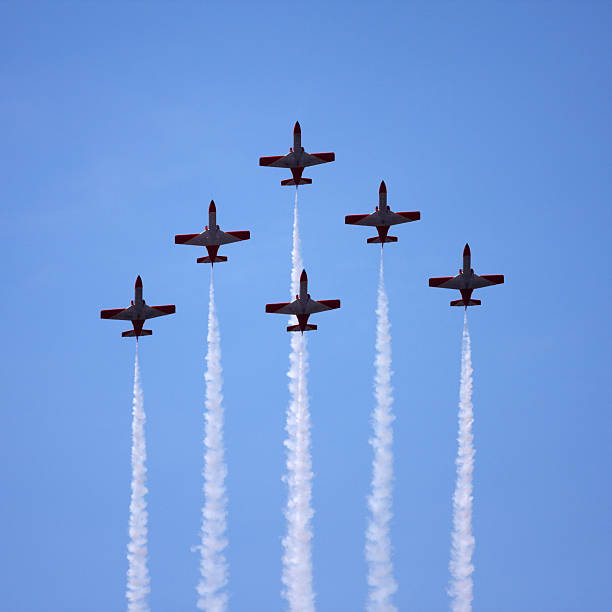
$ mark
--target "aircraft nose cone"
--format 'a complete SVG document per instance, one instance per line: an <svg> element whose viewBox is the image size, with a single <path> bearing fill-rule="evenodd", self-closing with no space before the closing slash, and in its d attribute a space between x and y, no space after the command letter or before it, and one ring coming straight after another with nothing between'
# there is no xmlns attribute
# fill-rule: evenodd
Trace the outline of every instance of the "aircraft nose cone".
<svg viewBox="0 0 612 612"><path fill-rule="evenodd" d="M386 188L386 184L385 184L384 180L380 183L379 194L388 192L387 191Z"/></svg>
<svg viewBox="0 0 612 612"><path fill-rule="evenodd" d="M469 245L470 244L466 243L463 253L464 256L469 255L471 254Z"/></svg>
<svg viewBox="0 0 612 612"><path fill-rule="evenodd" d="M300 278L300 282L303 282L307 280L307 275L305 269L303 269Z"/></svg>
<svg viewBox="0 0 612 612"><path fill-rule="evenodd" d="M142 281L140 275L138 275L135 283L135 287L138 288L142 288Z"/></svg>
<svg viewBox="0 0 612 612"><path fill-rule="evenodd" d="M216 212L216 206L214 202L214 200L211 200L209 208L209 212Z"/></svg>
<svg viewBox="0 0 612 612"><path fill-rule="evenodd" d="M297 133L301 133L301 128L299 122L300 121L296 121L294 128L294 134Z"/></svg>

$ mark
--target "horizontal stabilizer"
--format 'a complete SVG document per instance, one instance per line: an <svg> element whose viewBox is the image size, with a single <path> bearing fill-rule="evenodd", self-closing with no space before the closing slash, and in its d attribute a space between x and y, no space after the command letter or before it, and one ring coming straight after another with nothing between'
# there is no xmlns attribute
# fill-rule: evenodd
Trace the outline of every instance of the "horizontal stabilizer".
<svg viewBox="0 0 612 612"><path fill-rule="evenodd" d="M287 327L287 331L290 332L295 332L302 331L299 325L292 325ZM304 332L305 331L317 330L317 325L315 324L306 324L304 328Z"/></svg>
<svg viewBox="0 0 612 612"><path fill-rule="evenodd" d="M281 183L282 186L295 186L299 185L312 184L312 179L307 178L303 178L297 179L292 178L290 179L282 180Z"/></svg>
<svg viewBox="0 0 612 612"><path fill-rule="evenodd" d="M451 301L450 304L452 306L472 306L481 305L481 300L469 299L466 305L466 302L463 299L459 300Z"/></svg>
<svg viewBox="0 0 612 612"><path fill-rule="evenodd" d="M366 242L370 244L377 243L397 242L398 238L394 236L385 236L387 237L381 239L380 235L375 237L369 238L368 238Z"/></svg>
<svg viewBox="0 0 612 612"><path fill-rule="evenodd" d="M130 330L128 331L122 332L122 337L132 337L136 336L136 334L135 330ZM144 336L148 335L152 335L152 330L150 330L142 329L139 335Z"/></svg>
<svg viewBox="0 0 612 612"><path fill-rule="evenodd" d="M210 263L212 264L220 262L226 262L228 257L224 256L218 256L218 255L211 258L210 256L206 256L198 258L197 259L197 263Z"/></svg>

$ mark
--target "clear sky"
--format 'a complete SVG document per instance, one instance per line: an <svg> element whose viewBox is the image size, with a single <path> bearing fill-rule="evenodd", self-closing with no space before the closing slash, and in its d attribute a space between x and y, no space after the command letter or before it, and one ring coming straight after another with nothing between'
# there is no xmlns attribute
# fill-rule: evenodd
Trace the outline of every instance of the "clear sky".
<svg viewBox="0 0 612 612"><path fill-rule="evenodd" d="M225 384L231 610L257 612L282 611L280 561L285 497L283 448L289 343L285 319L264 314L264 303L288 299L293 191L278 184L289 172L257 166L258 156L286 153L295 120L301 122L306 151L335 151L337 162L307 170L314 183L301 189L303 251L313 297L342 300L342 309L316 317L320 329L309 336L314 482L314 578L318 612L362 610L366 595L364 541L371 458L370 436L378 247L364 244L371 231L344 225L344 215L372 211L381 179L386 180L392 209L422 211L422 221L397 227L399 242L384 249L395 370L395 492L392 534L399 610L446 610L462 312L448 306L455 293L427 287L427 277L456 274L465 241L470 243L476 273L505 274L506 284L477 292L484 305L470 310L475 386L475 611L608 611L612 540L610 356L610 294L612 6L604 2L317 2L309 3L3 2L0 6L1 248L3 271L0 325L5 348L0 377L4 397L0 433L0 608L9 612L105 612L124 608L130 469L130 432L134 342L119 337L125 325L99 319L99 309L128 305L137 273L143 276L145 299L152 304L176 303L177 315L152 321L153 337L142 339L141 365L148 422L151 606L156 611L195 610L201 489L205 333L209 268L195 263L200 249L173 245L173 234L202 231L209 201L215 198L221 228L251 231L251 241L224 248L230 262L215 267Z"/></svg>

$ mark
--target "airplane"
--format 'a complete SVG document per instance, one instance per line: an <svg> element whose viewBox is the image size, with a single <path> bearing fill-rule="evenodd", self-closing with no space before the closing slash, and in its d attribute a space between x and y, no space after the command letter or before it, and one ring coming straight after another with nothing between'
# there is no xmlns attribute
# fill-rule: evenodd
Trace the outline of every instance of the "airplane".
<svg viewBox="0 0 612 612"><path fill-rule="evenodd" d="M373 213L369 214L349 215L345 217L345 224L351 224L369 226L376 226L379 236L366 239L368 244L381 243L382 248L386 242L397 242L399 238L387 235L390 226L393 225L420 220L420 211L408 212L392 212L387 203L387 192L385 182L382 180L379 190L379 204Z"/></svg>
<svg viewBox="0 0 612 612"><path fill-rule="evenodd" d="M205 227L205 231L199 234L175 235L175 244L183 244L201 246L205 246L208 252L208 256L197 258L197 263L209 263L214 267L214 262L227 262L227 257L217 255L218 250L221 245L250 239L250 231L238 231L222 232L216 222L216 205L212 199L209 208L209 224Z"/></svg>
<svg viewBox="0 0 612 612"><path fill-rule="evenodd" d="M308 324L308 318L312 314L329 310L340 308L340 300L325 300L315 301L311 299L308 293L308 281L306 271L303 270L300 277L300 292L295 301L290 303L282 303L266 304L265 309L267 313L274 313L291 315L295 315L298 320L298 325L291 325L287 327L287 332L295 332L300 331L303 336L304 331L316 330L318 325Z"/></svg>
<svg viewBox="0 0 612 612"><path fill-rule="evenodd" d="M463 268L459 270L459 275L452 277L429 278L429 286L453 289L458 289L461 293L462 299L450 302L450 306L464 306L466 310L468 306L482 305L480 300L471 299L472 292L475 289L504 283L504 275L476 275L471 267L471 252L468 244L466 244L463 253Z"/></svg>
<svg viewBox="0 0 612 612"><path fill-rule="evenodd" d="M132 322L133 326L133 330L122 332L122 337L136 337L137 341L139 336L152 335L152 331L143 329L144 322L148 319L173 314L175 313L175 305L151 306L147 305L142 296L142 281L140 276L138 276L135 283L135 295L129 307L125 308L106 310L102 310L100 314L102 319L128 320Z"/></svg>
<svg viewBox="0 0 612 612"><path fill-rule="evenodd" d="M281 156L260 157L259 162L259 166L268 166L286 168L291 170L293 178L280 181L282 186L290 185L297 185L312 184L312 179L306 178L302 178L302 173L305 167L331 162L335 161L335 152L311 154L307 153L301 145L301 128L299 122L295 122L293 134L294 144L287 155Z"/></svg>

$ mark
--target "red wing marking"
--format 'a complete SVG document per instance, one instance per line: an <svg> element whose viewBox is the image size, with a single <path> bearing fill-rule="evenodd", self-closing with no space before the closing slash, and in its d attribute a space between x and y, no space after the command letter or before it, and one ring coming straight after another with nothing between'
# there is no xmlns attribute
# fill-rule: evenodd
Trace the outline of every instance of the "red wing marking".
<svg viewBox="0 0 612 612"><path fill-rule="evenodd" d="M349 215L345 216L345 224L355 224L371 215L367 214L359 214L357 215Z"/></svg>
<svg viewBox="0 0 612 612"><path fill-rule="evenodd" d="M325 306L330 309L335 309L340 308L341 305L340 300L336 299L334 300L317 300L317 302Z"/></svg>
<svg viewBox="0 0 612 612"><path fill-rule="evenodd" d="M432 287L437 287L454 278L455 277L439 277L437 278L429 278L429 286Z"/></svg>
<svg viewBox="0 0 612 612"><path fill-rule="evenodd" d="M323 161L324 162L331 162L335 161L335 153L331 152L327 153L319 153L309 154Z"/></svg>
<svg viewBox="0 0 612 612"><path fill-rule="evenodd" d="M500 284L504 283L504 275L478 275L482 278L485 279L493 284Z"/></svg>
<svg viewBox="0 0 612 612"><path fill-rule="evenodd" d="M283 308L289 305L289 303L274 303L270 304L266 304L265 311L268 313L274 313Z"/></svg>
<svg viewBox="0 0 612 612"><path fill-rule="evenodd" d="M420 211L414 211L412 212L399 212L395 214L397 214L412 221L420 220Z"/></svg>
<svg viewBox="0 0 612 612"><path fill-rule="evenodd" d="M260 157L259 160L259 165L262 166L267 166L272 164L286 156L282 155L280 156L276 156Z"/></svg>
<svg viewBox="0 0 612 612"><path fill-rule="evenodd" d="M121 313L125 310L127 309L124 308L120 308L122 309L114 309L102 310L100 314L102 319L110 319Z"/></svg>
<svg viewBox="0 0 612 612"><path fill-rule="evenodd" d="M175 305L163 305L161 306L152 306L151 308L162 312L165 314L172 314L176 312L175 307Z"/></svg>
<svg viewBox="0 0 612 612"><path fill-rule="evenodd" d="M184 235L175 235L175 244L182 244L186 243L192 239L199 235L200 234L188 234Z"/></svg>
<svg viewBox="0 0 612 612"><path fill-rule="evenodd" d="M230 231L226 233L240 240L246 240L250 239L250 231Z"/></svg>

